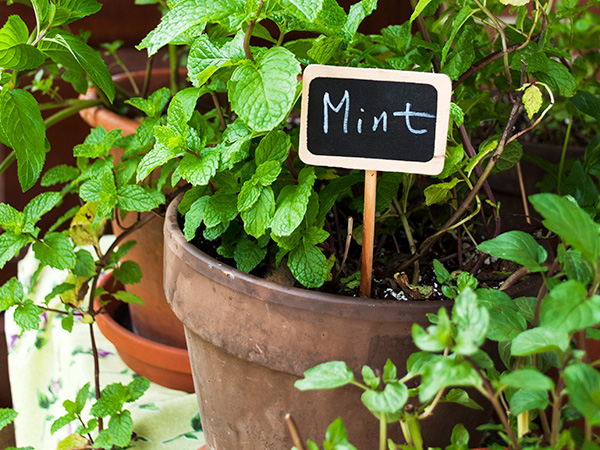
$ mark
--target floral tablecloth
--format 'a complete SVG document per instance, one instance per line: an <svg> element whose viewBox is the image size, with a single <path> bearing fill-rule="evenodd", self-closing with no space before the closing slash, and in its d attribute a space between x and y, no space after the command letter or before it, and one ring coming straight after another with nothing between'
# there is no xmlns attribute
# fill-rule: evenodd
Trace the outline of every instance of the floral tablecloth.
<svg viewBox="0 0 600 450"><path fill-rule="evenodd" d="M55 450L60 441L75 431L75 426L66 426L54 434L50 432L51 423L66 412L61 404L67 399L73 400L81 387L88 382L93 382L93 359L91 349L89 327L76 321L71 334L61 328L61 318L55 313L44 313L39 331L28 331L19 336L20 329L16 326L10 314L6 315L6 335L9 348L9 374L14 407L19 413L15 423L17 446L21 447L30 446L37 450ZM136 402L126 406L132 413L135 434L129 449L196 450L204 445L196 399L195 395L162 387L151 382L149 390ZM103 387L114 382L128 383L137 375L124 365L112 344L97 331L96 338L101 357L101 383ZM63 281L65 276L63 272L45 268L30 297L39 304L53 287ZM19 265L19 278L25 285L32 276L37 264L29 253Z"/></svg>

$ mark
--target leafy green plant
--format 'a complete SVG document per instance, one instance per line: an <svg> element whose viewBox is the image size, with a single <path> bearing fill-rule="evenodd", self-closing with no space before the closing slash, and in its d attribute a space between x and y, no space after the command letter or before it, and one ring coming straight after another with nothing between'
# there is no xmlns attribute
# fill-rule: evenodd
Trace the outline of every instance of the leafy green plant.
<svg viewBox="0 0 600 450"><path fill-rule="evenodd" d="M355 280L358 270L357 249L360 244L361 226L348 230L344 224L362 213L361 174L348 171L305 166L296 156L298 133L293 119L300 91L301 67L311 63L446 73L453 81L452 129L449 135L445 169L438 177L419 177L408 174L383 173L378 181L377 224L380 242L395 243L394 247L379 245L377 255L382 279L393 280L395 272L412 271L412 283L384 284L378 296L389 289L413 291L422 273L418 262L447 254L444 248L457 247L455 269L478 273L486 257L476 249L478 242L500 234L502 209L487 181L489 175L516 166L524 153L518 139L546 119L553 104L595 95L598 83L585 76L597 67L597 57L576 50L573 28L580 17L590 21L587 8L565 1L554 11L551 2L450 2L419 1L409 22L384 28L379 35L363 35L357 32L360 22L376 8L376 2L364 0L353 5L348 13L332 1L302 2L229 2L213 4L189 0L170 5L159 26L139 44L151 55L167 44L190 48L185 59L191 87L179 91L169 103L166 123L154 127L155 143L137 167L137 181L145 179L151 171L170 163L175 181L185 180L192 186L180 206L186 238L217 242L217 254L241 268L261 274L287 270L305 287L344 292L339 280ZM201 96L210 96L217 107L213 111L199 113L195 103ZM288 39L292 32L304 32L300 39Z"/></svg>
<svg viewBox="0 0 600 450"><path fill-rule="evenodd" d="M379 449L414 448L423 449L428 436L422 436L419 421L431 415L440 402L455 402L474 408L479 407L462 388L478 390L493 406L500 423L485 427L496 431L503 442L494 446L501 448L592 448L598 445L600 437L593 434L592 427L600 424L600 382L599 361L590 361L585 338L598 335L594 327L600 324L600 298L598 291L600 280L600 255L598 224L572 200L552 194L537 194L529 199L543 218L544 226L560 239L557 256L549 258L547 251L528 234L512 231L480 244L481 251L519 263L530 273L540 274L543 280L537 298L521 298L514 300L500 290L480 288L464 285L453 304L451 314L444 308L430 318L432 325L425 329L415 324L412 331L414 342L420 350L409 357L403 377L389 359L381 373L366 366L362 369L362 378L357 378L344 362L328 362L310 369L295 384L298 389L327 389L353 384L363 389L362 402L381 422ZM388 423L399 423L408 445L389 442L386 435ZM497 342L505 369L499 372L485 346L486 340ZM462 424L456 424L450 448L456 448L460 436L461 448L469 448L468 434ZM583 420L583 430L569 427L569 422L578 418ZM409 389L406 383L420 377L416 388ZM336 423L337 437L344 424ZM308 449L320 448L313 442L309 442ZM302 444L296 442L297 449L303 449ZM446 276L443 267L437 271Z"/></svg>

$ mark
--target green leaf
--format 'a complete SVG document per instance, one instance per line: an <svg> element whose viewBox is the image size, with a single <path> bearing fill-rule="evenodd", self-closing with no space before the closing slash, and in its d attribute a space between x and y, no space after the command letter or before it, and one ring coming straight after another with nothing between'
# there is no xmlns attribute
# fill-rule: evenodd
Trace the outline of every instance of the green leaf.
<svg viewBox="0 0 600 450"><path fill-rule="evenodd" d="M356 450L356 448L348 442L347 431L341 418L338 418L328 426L326 433L326 439L323 444L325 449L338 450ZM318 446L309 440L309 450L318 450ZM314 444L312 447L310 443Z"/></svg>
<svg viewBox="0 0 600 450"><path fill-rule="evenodd" d="M311 245L304 241L300 245L291 250L288 257L288 265L294 277L304 286L308 288L317 288L323 285L327 278L328 270L327 259L320 249L316 245Z"/></svg>
<svg viewBox="0 0 600 450"><path fill-rule="evenodd" d="M433 184L426 187L424 191L426 205L430 206L431 205L444 203L448 201L451 196L451 192L454 187L458 184L460 180L457 177L448 182Z"/></svg>
<svg viewBox="0 0 600 450"><path fill-rule="evenodd" d="M188 74L193 85L199 87L206 83L208 80L218 69L232 65L245 58L245 54L243 49L244 33L240 32L230 41L225 44L220 46L212 41L207 35L203 34L196 39L190 49L188 60Z"/></svg>
<svg viewBox="0 0 600 450"><path fill-rule="evenodd" d="M365 391L361 396L361 400L369 410L377 416L380 413L395 414L401 411L404 407L408 399L408 388L402 383L398 382L396 383L391 383L386 385L383 391L369 390Z"/></svg>
<svg viewBox="0 0 600 450"><path fill-rule="evenodd" d="M305 167L300 172L297 186L289 185L283 188L277 200L277 208L272 220L272 230L275 235L280 236L289 236L300 224L306 212L309 200L316 177L315 171L313 167Z"/></svg>
<svg viewBox="0 0 600 450"><path fill-rule="evenodd" d="M531 235L520 231L510 231L500 235L493 239L480 243L477 248L481 251L495 257L513 261L525 267L531 272L540 272L548 270L542 264L547 260L547 251L539 244L535 240Z"/></svg>
<svg viewBox="0 0 600 450"><path fill-rule="evenodd" d="M573 76L565 66L561 63L552 59L548 59L546 67L544 71L535 72L535 75L538 80L548 85L553 92L557 92L566 97L572 97L576 92L577 84Z"/></svg>
<svg viewBox="0 0 600 450"><path fill-rule="evenodd" d="M36 100L29 92L19 89L3 89L0 94L0 142L14 149L17 159L19 181L23 190L26 191L36 183L41 173L44 164L46 151L46 142L45 125Z"/></svg>
<svg viewBox="0 0 600 450"><path fill-rule="evenodd" d="M486 334L486 338L499 342L512 340L519 334L527 329L527 322L522 311L520 311L511 298L503 292L496 290L491 290L483 289L477 291L481 304L485 305L489 313L489 326Z"/></svg>
<svg viewBox="0 0 600 450"><path fill-rule="evenodd" d="M522 101L529 118L532 119L535 114L539 111L542 105L543 101L542 94L539 88L535 85L529 85L525 90L522 97Z"/></svg>
<svg viewBox="0 0 600 450"><path fill-rule="evenodd" d="M336 58L341 55L346 45L345 40L337 36L324 36L322 35L314 42L312 47L307 53L309 57L313 59L318 64L327 64L332 58Z"/></svg>
<svg viewBox="0 0 600 450"><path fill-rule="evenodd" d="M459 79L461 75L469 69L475 60L475 55L474 44L477 39L477 28L473 25L468 25L461 31L454 48L448 61L442 68L442 73L446 74L454 81Z"/></svg>
<svg viewBox="0 0 600 450"><path fill-rule="evenodd" d="M590 326L597 325L600 321L600 296L594 295L590 299L586 299L587 293L585 286L576 281L570 280L561 283L554 287L543 300L540 310L540 325L546 328L563 330L568 333L575 331L582 330Z"/></svg>
<svg viewBox="0 0 600 450"><path fill-rule="evenodd" d="M438 283L443 284L444 284L452 279L450 274L448 271L439 260L435 259L434 258L433 264L434 270Z"/></svg>
<svg viewBox="0 0 600 450"><path fill-rule="evenodd" d="M600 98L592 93L584 91L580 91L571 98L571 101L575 106L578 110L594 118L598 121L600 121Z"/></svg>
<svg viewBox="0 0 600 450"><path fill-rule="evenodd" d="M67 183L73 180L79 176L80 172L77 168L71 166L65 165L59 165L53 167L46 172L43 177L41 182L41 186L48 187L57 184Z"/></svg>
<svg viewBox="0 0 600 450"><path fill-rule="evenodd" d="M14 320L17 325L24 331L31 330L36 330L39 328L40 318L40 314L44 311L34 304L31 300L27 299L21 304L17 305L14 311Z"/></svg>
<svg viewBox="0 0 600 450"><path fill-rule="evenodd" d="M170 3L170 10L163 16L160 24L145 37L137 47L139 49L147 48L149 56L153 55L162 47L192 27L203 22L209 22L218 21L229 16L243 11L245 6L245 1L241 0L225 0L217 2L209 2L201 0L181 0Z"/></svg>
<svg viewBox="0 0 600 450"><path fill-rule="evenodd" d="M432 0L419 0L410 18L410 22L413 22L425 9Z"/></svg>
<svg viewBox="0 0 600 450"><path fill-rule="evenodd" d="M119 267L113 270L113 275L116 279L124 284L132 284L139 283L142 278L142 272L140 267L138 263L133 261L128 260L122 262Z"/></svg>
<svg viewBox="0 0 600 450"><path fill-rule="evenodd" d="M155 126L156 143L153 149L144 156L137 169L137 181L138 183L145 179L152 171L158 167L163 165L180 154L185 144L185 140L177 131L170 127L164 126Z"/></svg>
<svg viewBox="0 0 600 450"><path fill-rule="evenodd" d="M73 152L73 156L80 157L99 158L108 156L110 149L114 147L117 140L122 137L122 130L116 129L107 132L102 126L98 126L90 132L90 133L85 139L84 143L74 147Z"/></svg>
<svg viewBox="0 0 600 450"><path fill-rule="evenodd" d="M126 211L132 211L143 212L150 211L165 203L165 199L164 194L156 190L138 185L128 184L118 189L117 193L117 197L119 208Z"/></svg>
<svg viewBox="0 0 600 450"><path fill-rule="evenodd" d="M244 229L246 233L256 238L264 235L266 230L270 227L272 217L275 212L276 204L273 191L271 187L261 188L258 198L251 207L241 212L241 217L244 223Z"/></svg>
<svg viewBox="0 0 600 450"><path fill-rule="evenodd" d="M0 408L0 430L7 426L9 424L17 417L18 413L14 410L10 408Z"/></svg>
<svg viewBox="0 0 600 450"><path fill-rule="evenodd" d="M549 405L549 398L548 393L542 390L537 390L519 389L510 397L509 402L511 413L516 416L526 411L543 410Z"/></svg>
<svg viewBox="0 0 600 450"><path fill-rule="evenodd" d="M18 211L14 208L8 204L4 203L0 203L0 227L7 231L18 235L22 233L25 219L24 213Z"/></svg>
<svg viewBox="0 0 600 450"><path fill-rule="evenodd" d="M477 373L467 361L453 360L446 358L441 358L426 366L422 376L422 380L419 393L419 398L422 403L431 400L440 390L450 386L461 386L465 387L474 386L481 386L481 379Z"/></svg>
<svg viewBox="0 0 600 450"><path fill-rule="evenodd" d="M64 46L74 58L84 71L91 79L104 93L111 103L114 100L115 90L110 73L100 54L75 36L62 30L54 35L52 41Z"/></svg>
<svg viewBox="0 0 600 450"><path fill-rule="evenodd" d="M26 245L30 242L30 239L23 235L17 235L10 232L6 232L0 235L0 268L3 268L5 264L9 261Z"/></svg>
<svg viewBox="0 0 600 450"><path fill-rule="evenodd" d="M297 77L300 72L300 65L291 52L283 47L273 47L262 54L258 57L256 63L247 63L236 68L228 84L229 98L233 109L242 119L249 126L256 131L270 131L285 119L292 106L296 93Z"/></svg>
<svg viewBox="0 0 600 450"><path fill-rule="evenodd" d="M469 397L468 393L462 389L451 389L440 401L445 402L456 403L469 408L479 410L485 409Z"/></svg>
<svg viewBox="0 0 600 450"><path fill-rule="evenodd" d="M352 42L356 37L358 28L364 19L368 16L373 13L377 6L377 0L362 0L351 5L350 8L347 19L342 31L347 40Z"/></svg>
<svg viewBox="0 0 600 450"><path fill-rule="evenodd" d="M27 70L34 69L42 65L45 59L45 55L32 45L28 44L29 32L25 23L18 15L11 15L0 30L0 67L13 70Z"/></svg>
<svg viewBox="0 0 600 450"><path fill-rule="evenodd" d="M128 400L128 394L129 392L127 387L120 383L114 383L105 387L101 392L101 396L91 407L90 414L95 417L100 418L116 414L121 411L125 402Z"/></svg>
<svg viewBox="0 0 600 450"><path fill-rule="evenodd" d="M60 417L53 422L50 430L51 434L55 433L59 430L75 420L77 420L77 417L73 414L70 413Z"/></svg>
<svg viewBox="0 0 600 450"><path fill-rule="evenodd" d="M35 224L39 221L42 216L50 211L54 208L61 202L62 198L61 194L58 192L43 192L32 199L25 207L23 213L24 219L23 232L33 232Z"/></svg>
<svg viewBox="0 0 600 450"><path fill-rule="evenodd" d="M567 333L540 327L527 330L521 333L513 340L510 353L514 356L527 356L540 353L559 350L564 351L568 348L569 341Z"/></svg>
<svg viewBox="0 0 600 450"><path fill-rule="evenodd" d="M235 246L234 257L238 269L248 273L263 261L267 253L267 248L259 246L257 242L246 239L244 239Z"/></svg>
<svg viewBox="0 0 600 450"><path fill-rule="evenodd" d="M428 327L426 332L419 324L413 324L412 329L412 335L416 346L420 349L427 352L441 352L452 345L452 326L447 312L445 308L440 308L437 316L435 316L436 320L436 324Z"/></svg>
<svg viewBox="0 0 600 450"><path fill-rule="evenodd" d="M280 130L273 130L266 135L259 143L255 153L255 160L257 167L268 161L277 161L282 163L287 159L291 145L290 138L288 134Z"/></svg>
<svg viewBox="0 0 600 450"><path fill-rule="evenodd" d="M585 211L566 198L551 194L536 194L528 198L535 208L544 218L543 223L550 230L556 233L562 238L564 242L580 251L591 261L597 261L600 249L600 237L598 231L598 226Z"/></svg>
<svg viewBox="0 0 600 450"><path fill-rule="evenodd" d="M228 222L232 220L238 215L237 204L237 194L228 194L220 191L209 197L206 207L204 222L207 228L211 228L220 224Z"/></svg>
<svg viewBox="0 0 600 450"><path fill-rule="evenodd" d="M93 277L96 273L96 265L93 257L89 251L83 249L79 249L76 253L77 260L75 266L72 270L74 275L85 278Z"/></svg>
<svg viewBox="0 0 600 450"><path fill-rule="evenodd" d="M476 353L479 347L484 342L489 320L489 314L486 308L478 304L477 295L468 287L460 293L455 301L452 313L452 319L456 323L457 329L456 344L453 350L456 354L471 355Z"/></svg>
<svg viewBox="0 0 600 450"><path fill-rule="evenodd" d="M567 367L564 372L565 380L569 396L569 403L578 411L582 414L590 425L600 425L600 373L592 367L582 364L574 364Z"/></svg>
<svg viewBox="0 0 600 450"><path fill-rule="evenodd" d="M452 27L450 35L447 40L442 50L442 56L440 64L443 67L446 61L447 56L452 47L452 45L456 36L461 29L464 24L476 11L472 9L467 5L464 5L461 9L456 16ZM453 103L451 106L451 114L452 112L452 107Z"/></svg>
<svg viewBox="0 0 600 450"><path fill-rule="evenodd" d="M90 15L97 13L101 9L102 5L95 0L61 0L57 2L57 9L53 23L54 26L70 23Z"/></svg>
<svg viewBox="0 0 600 450"><path fill-rule="evenodd" d="M129 104L144 112L144 113L150 117L158 119L161 115L171 96L170 88L164 87L152 93L152 94L145 99L141 97L137 97L125 100L125 103Z"/></svg>
<svg viewBox="0 0 600 450"><path fill-rule="evenodd" d="M131 304L144 305L145 303L140 297L130 292L126 291L118 291L112 294L112 296L116 299L125 303Z"/></svg>
<svg viewBox="0 0 600 450"><path fill-rule="evenodd" d="M109 421L107 430L114 444L121 447L127 446L131 440L133 429L133 421L131 417L131 414L127 409L121 413L111 416Z"/></svg>
<svg viewBox="0 0 600 450"><path fill-rule="evenodd" d="M368 366L364 365L362 369L362 377L365 384L371 387L371 389L377 389L380 383L380 377L376 377L374 370Z"/></svg>
<svg viewBox="0 0 600 450"><path fill-rule="evenodd" d="M339 361L331 361L311 368L304 372L304 378L296 381L294 385L298 390L329 389L344 386L354 381L354 374L348 367L345 362Z"/></svg>
<svg viewBox="0 0 600 450"><path fill-rule="evenodd" d="M460 106L459 106L455 103L451 103L450 108L450 115L453 122L459 127L464 123L464 112Z"/></svg>
<svg viewBox="0 0 600 450"><path fill-rule="evenodd" d="M501 376L499 382L498 380L499 385L509 387L520 389L548 391L552 390L554 387L554 383L551 379L535 369L526 368L510 372L506 372Z"/></svg>
<svg viewBox="0 0 600 450"><path fill-rule="evenodd" d="M580 251L572 248L566 250L562 244L558 246L558 256L560 264L568 279L578 281L586 286L592 281L594 274L593 264L587 259L583 255Z"/></svg>
<svg viewBox="0 0 600 450"><path fill-rule="evenodd" d="M57 269L74 269L76 262L76 256L71 241L66 237L59 233L48 233L44 238L43 242L35 242L33 248L36 258L40 260L41 263Z"/></svg>
<svg viewBox="0 0 600 450"><path fill-rule="evenodd" d="M0 312L5 311L16 304L22 302L24 294L23 286L16 277L13 277L0 287Z"/></svg>
<svg viewBox="0 0 600 450"><path fill-rule="evenodd" d="M204 196L193 202L188 211L185 215L184 229L183 229L186 240L191 241L195 236L197 230L200 225L204 219L207 205L210 197L208 196Z"/></svg>

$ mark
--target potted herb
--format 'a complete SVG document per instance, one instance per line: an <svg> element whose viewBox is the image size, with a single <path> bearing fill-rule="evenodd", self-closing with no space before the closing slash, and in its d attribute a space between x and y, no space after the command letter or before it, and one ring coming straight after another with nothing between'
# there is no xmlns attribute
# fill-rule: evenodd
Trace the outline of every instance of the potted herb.
<svg viewBox="0 0 600 450"><path fill-rule="evenodd" d="M476 249L481 242L501 234L502 210L486 180L492 172L513 168L522 157L520 138L547 118L553 104L573 96L580 89L596 90L596 84L576 71L594 60L569 52L568 41L559 50L547 32L564 30L561 21L588 16L586 8L562 2L555 12L549 4L537 3L528 11L526 2L476 3L444 2L417 2L411 21L383 29L379 35L364 36L356 32L358 24L375 6L374 2L358 2L347 14L335 3L257 2L247 9L241 4L202 4L186 1L172 5L159 26L141 42L150 54L187 31L196 35L187 59L188 75L194 87L180 91L170 102L166 124L155 128L156 144L139 163L136 176L142 181L153 169L177 161L174 174L193 186L168 212L165 227L166 295L173 309L186 326L208 445L212 448L265 445L279 447L290 440L280 426L285 411L290 411L309 436L315 435L314 421L354 413L348 391L331 400L327 392L304 397L290 389L294 378L313 363L342 358L356 372L366 363L381 367L389 354L399 367L410 355L410 322L425 324L427 314L440 308L436 300L453 296L474 282L468 271L493 288L514 272L511 282L525 273L509 265L485 265L489 257ZM304 166L296 157L298 132L294 109L299 96L299 82L302 66L308 63L443 72L453 80L452 125L444 170L436 177L419 177L409 174L382 174L379 181L376 256L381 267L375 267L375 297L425 299L429 302L407 302L355 299L344 295L357 288L359 225L363 193L360 173ZM440 286L433 276L433 257L453 262L452 270L458 287ZM361 447L372 441L366 415L347 420ZM201 95L212 95L218 106L213 113L201 117L194 108ZM288 33L298 30L313 33L298 40L286 40ZM432 437L432 446L449 439L449 427L441 438ZM267 281L231 268L234 263L240 270L267 277ZM298 290L299 285L324 292ZM210 388L218 384L222 398Z"/></svg>

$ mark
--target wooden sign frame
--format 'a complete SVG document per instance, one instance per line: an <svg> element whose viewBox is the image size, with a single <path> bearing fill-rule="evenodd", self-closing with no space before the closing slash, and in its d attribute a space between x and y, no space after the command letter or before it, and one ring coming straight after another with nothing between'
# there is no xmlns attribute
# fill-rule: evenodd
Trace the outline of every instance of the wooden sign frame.
<svg viewBox="0 0 600 450"><path fill-rule="evenodd" d="M449 77L443 74L439 74L381 69L342 67L322 65L308 65L304 71L303 82L299 155L302 161L310 165L390 172L400 172L433 175L437 175L443 170L448 128L450 119L449 115L452 89ZM345 156L318 154L313 152L309 149L308 124L309 120L308 115L310 88L313 81L321 78L347 80L381 81L413 84L433 87L437 92L437 106L435 115L410 111L410 103L403 104L402 99L398 99L398 108L406 108L406 112L402 110L396 112L395 116L405 116L406 125L411 133L418 134L426 132L422 130L411 130L408 115L422 117L435 118L435 134L433 150L433 155L429 161L409 161L397 159L386 159L369 157L369 149L365 147L365 157ZM337 106L338 112L344 102L336 99L331 103L334 113L333 104L339 102ZM402 152L403 142L398 142L398 151ZM404 126L401 122L394 126ZM399 117L394 119L399 122ZM322 104L326 104L324 98ZM348 106L350 101L348 96Z"/></svg>

